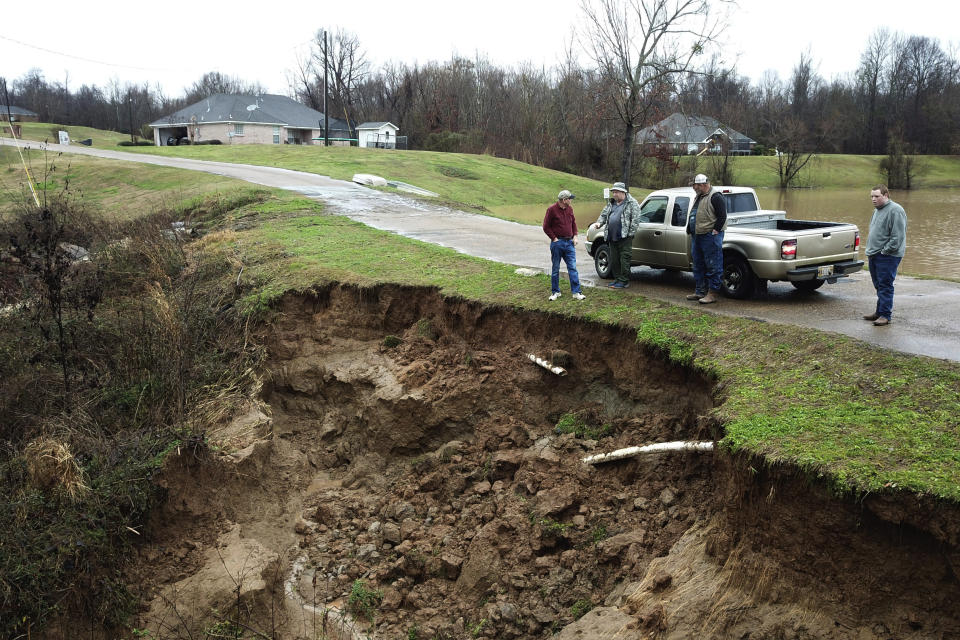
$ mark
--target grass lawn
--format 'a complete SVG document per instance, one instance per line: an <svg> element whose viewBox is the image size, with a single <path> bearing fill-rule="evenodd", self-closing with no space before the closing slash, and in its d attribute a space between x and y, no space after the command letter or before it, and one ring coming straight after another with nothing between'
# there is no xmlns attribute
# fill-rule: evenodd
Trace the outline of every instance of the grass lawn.
<svg viewBox="0 0 960 640"><path fill-rule="evenodd" d="M608 183L485 155L331 147L288 145L265 145L149 147L116 147L117 143L130 139L124 134L81 127L68 127L73 139L93 138L93 146L111 148L131 152L280 167L311 172L348 180L356 173L370 173L416 185L438 193L442 199L479 211L513 205L551 204L561 189L569 189L580 195L578 202L601 201L602 190ZM801 174L800 186L820 188L860 188L882 181L878 166L883 156L824 154L815 157ZM916 188L960 187L960 156L918 156ZM762 188L778 188L776 158L771 156L736 157L732 162L737 184ZM24 123L24 139L55 141L51 131L58 126L47 123ZM701 159L697 170L709 172L709 159ZM634 189L635 195L640 198L648 192L644 189Z"/></svg>
<svg viewBox="0 0 960 640"><path fill-rule="evenodd" d="M884 181L879 171L879 164L884 156L837 154L822 154L814 157L801 174L800 186L819 188L846 188L862 189ZM960 156L917 156L917 176L915 188L925 188L960 187ZM765 188L779 188L775 156L749 156L735 159L733 166L737 184ZM710 165L703 163L704 168Z"/></svg>
<svg viewBox="0 0 960 640"><path fill-rule="evenodd" d="M88 205L123 216L159 208L175 208L199 194L215 190L225 191L237 186L238 182L211 174L160 167L148 167L140 164L71 154L47 155L30 151L25 153L30 174L41 187L39 195L43 196L42 188L46 185L48 193L56 193L66 185ZM31 197L25 172L16 149L0 145L0 214L11 211L15 204Z"/></svg>

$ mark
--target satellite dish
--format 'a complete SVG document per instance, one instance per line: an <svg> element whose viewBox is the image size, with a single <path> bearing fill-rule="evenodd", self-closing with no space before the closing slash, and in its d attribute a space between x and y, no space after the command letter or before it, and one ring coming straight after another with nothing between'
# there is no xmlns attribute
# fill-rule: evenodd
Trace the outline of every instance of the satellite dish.
<svg viewBox="0 0 960 640"><path fill-rule="evenodd" d="M257 109L259 105L255 104L250 104L252 105L248 105L246 108L247 111L253 111Z"/></svg>

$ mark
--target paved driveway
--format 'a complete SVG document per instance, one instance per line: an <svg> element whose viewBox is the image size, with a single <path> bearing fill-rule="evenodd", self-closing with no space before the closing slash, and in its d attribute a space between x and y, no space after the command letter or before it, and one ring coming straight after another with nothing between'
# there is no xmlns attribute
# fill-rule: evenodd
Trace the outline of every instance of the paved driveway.
<svg viewBox="0 0 960 640"><path fill-rule="evenodd" d="M875 296L869 276L865 271L808 295L797 291L787 283L771 283L766 295L747 301L723 300L707 307L683 299L693 288L692 276L645 268L634 268L631 286L623 295L639 294L717 313L837 332L889 349L960 361L960 284L944 281L897 277L894 322L886 327L875 327L860 317L874 310ZM392 231L412 238L449 247L466 254L550 272L548 240L539 228L447 208L319 175L276 168L136 154L71 145L66 147L49 143L47 149L214 173L268 186L288 189L325 202L328 209L379 229ZM580 242L578 256L581 278L587 286L602 284ZM13 140L0 137L1 144L15 144ZM20 143L37 148L39 143Z"/></svg>

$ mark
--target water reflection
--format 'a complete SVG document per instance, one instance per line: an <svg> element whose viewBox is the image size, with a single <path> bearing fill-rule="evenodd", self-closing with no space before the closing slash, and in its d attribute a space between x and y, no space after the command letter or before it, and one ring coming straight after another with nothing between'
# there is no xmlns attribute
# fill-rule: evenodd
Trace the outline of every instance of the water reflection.
<svg viewBox="0 0 960 640"><path fill-rule="evenodd" d="M905 208L908 218L907 250L900 267L901 272L939 277L960 278L960 189L926 189L910 191L891 191L891 197ZM785 210L791 218L824 221L850 222L858 226L865 244L873 208L869 196L871 184L861 189L854 190L842 189L757 190L761 206L766 209ZM524 223L541 225L546 208L552 203L499 207L493 209L494 215ZM576 200L574 204L575 216L581 233L596 220L603 205L601 200Z"/></svg>

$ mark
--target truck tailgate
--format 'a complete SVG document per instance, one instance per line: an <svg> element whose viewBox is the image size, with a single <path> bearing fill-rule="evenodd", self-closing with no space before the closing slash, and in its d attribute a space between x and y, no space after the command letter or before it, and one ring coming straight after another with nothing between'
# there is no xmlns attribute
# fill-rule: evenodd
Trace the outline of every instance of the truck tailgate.
<svg viewBox="0 0 960 640"><path fill-rule="evenodd" d="M841 225L832 227L805 230L796 232L797 245L796 266L828 262L849 259L857 255L856 242L856 227L852 225Z"/></svg>

